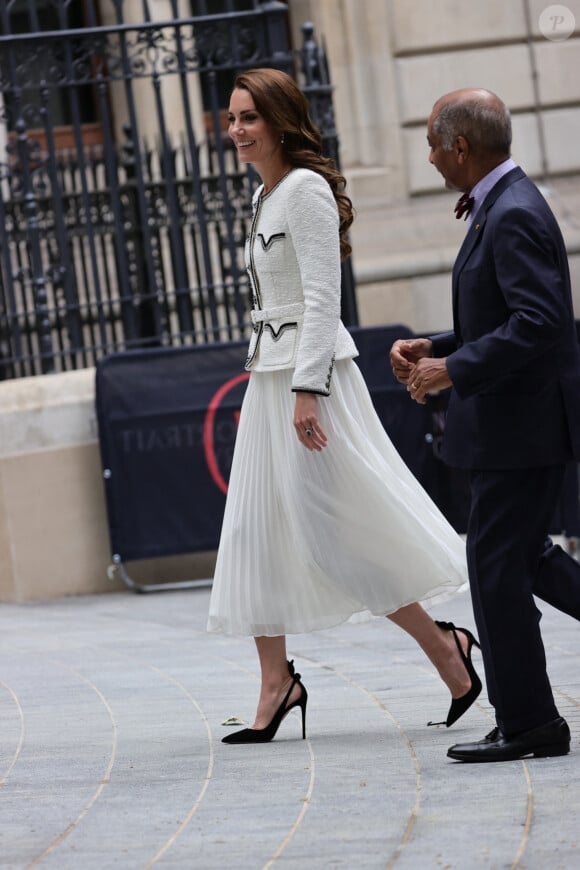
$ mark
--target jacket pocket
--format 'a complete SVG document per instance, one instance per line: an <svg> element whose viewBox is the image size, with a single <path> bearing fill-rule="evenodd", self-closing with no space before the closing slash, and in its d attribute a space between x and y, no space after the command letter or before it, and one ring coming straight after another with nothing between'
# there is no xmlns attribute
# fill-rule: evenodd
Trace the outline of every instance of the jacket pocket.
<svg viewBox="0 0 580 870"><path fill-rule="evenodd" d="M298 322L285 322L272 320L265 323L260 342L259 361L262 366L274 368L289 367L294 361L297 343L298 327Z"/></svg>

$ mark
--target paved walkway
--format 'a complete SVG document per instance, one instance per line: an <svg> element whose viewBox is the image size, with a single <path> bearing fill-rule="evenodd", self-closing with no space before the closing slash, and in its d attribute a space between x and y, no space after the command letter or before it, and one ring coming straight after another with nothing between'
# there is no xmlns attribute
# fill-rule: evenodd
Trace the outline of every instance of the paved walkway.
<svg viewBox="0 0 580 870"><path fill-rule="evenodd" d="M426 727L427 720L445 717L448 704L447 692L411 640L386 620L375 620L290 639L289 648L310 692L306 741L301 741L299 713L287 717L274 743L252 747L224 746L220 741L227 716L251 717L259 685L252 642L207 636L204 631L208 589L138 596L130 592L33 604L0 606L0 867L64 870L129 870L152 867L253 870L334 868L428 870L515 867L530 870L576 870L580 865L580 630L575 622L548 608L542 623L557 700L573 731L573 751L565 758L473 766L451 763L445 755L449 743L483 736L493 725L485 699L451 729ZM472 627L469 599L465 595L433 613Z"/></svg>

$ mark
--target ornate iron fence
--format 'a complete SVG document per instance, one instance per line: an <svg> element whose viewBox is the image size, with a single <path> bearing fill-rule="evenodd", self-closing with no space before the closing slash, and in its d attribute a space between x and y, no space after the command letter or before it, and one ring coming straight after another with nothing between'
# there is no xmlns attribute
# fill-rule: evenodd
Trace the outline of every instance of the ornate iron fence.
<svg viewBox="0 0 580 870"><path fill-rule="evenodd" d="M236 340L248 335L248 284L243 262L243 241L247 232L252 191L257 181L252 171L240 166L223 127L223 81L231 83L236 70L270 64L294 73L295 58L287 42L287 5L276 0L254 0L250 9L180 19L177 0L170 0L172 20L153 21L149 0L142 0L142 21L135 23L124 19L124 0L110 0L114 20L99 21L95 0L50 0L52 18L41 18L37 0L7 0L0 5L0 81L4 104L0 104L0 149L6 132L0 167L0 378L11 378L92 366L108 352L147 346ZM316 120L327 132L327 149L335 157L336 137L325 58L310 32L299 57ZM345 290L347 322L357 322L352 275L345 271ZM14 10L28 13L28 28L14 33ZM71 17L75 6L84 9L83 27ZM205 0L198 0L197 11L207 12ZM70 139L63 148L63 133Z"/></svg>

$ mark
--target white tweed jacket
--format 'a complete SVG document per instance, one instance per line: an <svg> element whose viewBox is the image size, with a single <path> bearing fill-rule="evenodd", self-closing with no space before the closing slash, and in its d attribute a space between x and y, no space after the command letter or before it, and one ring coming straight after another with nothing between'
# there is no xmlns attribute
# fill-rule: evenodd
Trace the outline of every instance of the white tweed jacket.
<svg viewBox="0 0 580 870"><path fill-rule="evenodd" d="M358 356L354 341L340 319L341 284L338 210L330 187L323 177L308 169L294 168L265 196L261 185L253 197L254 214L245 250L246 264L251 284L253 309L251 313L253 328L246 364L247 370L270 371L293 368L292 390L329 395L334 360Z"/></svg>

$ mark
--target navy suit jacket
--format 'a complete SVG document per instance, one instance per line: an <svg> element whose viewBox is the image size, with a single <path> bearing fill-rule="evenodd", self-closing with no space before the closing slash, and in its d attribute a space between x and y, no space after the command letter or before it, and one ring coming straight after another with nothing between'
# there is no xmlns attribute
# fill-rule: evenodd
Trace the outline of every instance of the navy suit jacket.
<svg viewBox="0 0 580 870"><path fill-rule="evenodd" d="M556 219L540 192L518 166L499 179L478 210L460 250L453 271L453 332L433 337L433 355L447 358L447 367L453 383L448 408L442 454L447 464L466 469L504 469L543 466L580 458L580 355L576 334L566 249Z"/></svg>

